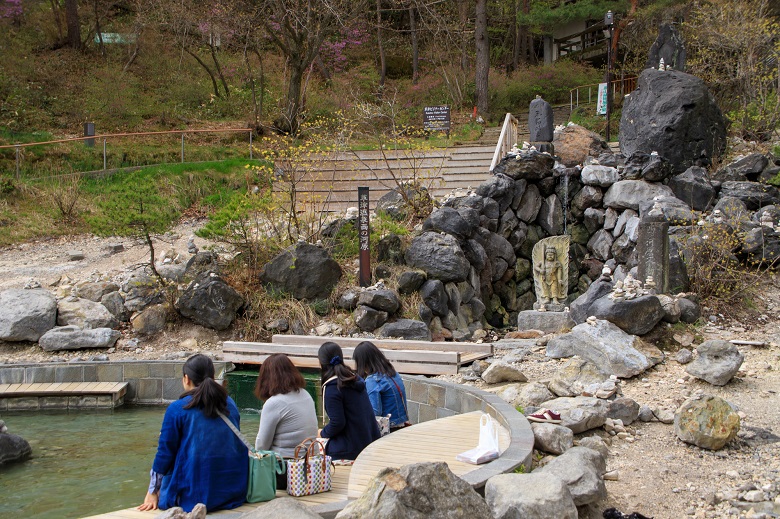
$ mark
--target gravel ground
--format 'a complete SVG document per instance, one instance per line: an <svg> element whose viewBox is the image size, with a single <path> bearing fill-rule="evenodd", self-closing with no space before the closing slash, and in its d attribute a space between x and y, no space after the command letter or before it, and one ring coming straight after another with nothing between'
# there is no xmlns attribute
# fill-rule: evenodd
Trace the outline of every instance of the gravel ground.
<svg viewBox="0 0 780 519"><path fill-rule="evenodd" d="M777 394L780 389L780 291L777 278L771 278L756 302L762 315L748 323L718 321L695 331L706 339L735 339L761 341L766 345L759 347L739 346L746 358L736 378L722 388L689 377L671 353L666 361L638 377L620 382L623 394L642 404L674 410L687 397L698 392L720 396L738 408L743 418L738 438L721 451L711 452L684 443L677 439L672 425L636 422L628 427L629 439L619 439L600 430L585 433L601 435L611 442L607 471L617 471L617 481L606 481L608 493L607 500L582 511L581 518L600 518L602 509L614 507L627 514L635 511L654 518L767 517L749 511L749 502L741 510L732 504L740 496L756 496L755 490L763 491L763 498L774 500L780 490L780 417ZM50 288L55 287L64 275L80 281L98 273L119 280L129 267L143 262L148 253L143 244L128 239L100 239L88 236L77 236L28 243L0 250L0 289L20 288L31 278ZM218 333L183 321L155 338L141 340L138 350L124 351L123 345L131 335L119 341L116 351L107 354L111 360L131 358L167 358L195 351L220 353L221 341L233 338L237 332ZM0 343L0 362L50 362L55 356L67 361L76 357L88 358L100 352L60 352L53 354L42 352L35 344ZM551 379L562 362L544 357L544 337L519 365L530 381ZM200 222L188 221L177 226L157 243L158 255L170 249L186 254L186 241ZM114 255L108 252L109 243L123 243L125 250ZM69 261L70 250L83 252L85 260ZM208 244L195 239L201 249ZM446 378L462 382L458 376ZM485 383L470 382L483 388ZM780 497L775 507L780 509Z"/></svg>

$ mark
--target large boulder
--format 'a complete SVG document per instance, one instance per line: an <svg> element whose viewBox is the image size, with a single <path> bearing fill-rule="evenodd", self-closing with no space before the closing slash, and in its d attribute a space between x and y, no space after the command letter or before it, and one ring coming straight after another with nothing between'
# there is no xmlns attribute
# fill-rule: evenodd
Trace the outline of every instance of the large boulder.
<svg viewBox="0 0 780 519"><path fill-rule="evenodd" d="M562 421L561 425L569 428L576 434L592 429L603 426L606 421L608 410L608 405L604 400L593 397L580 397L561 397L541 403L541 407L560 413Z"/></svg>
<svg viewBox="0 0 780 519"><path fill-rule="evenodd" d="M742 364L744 356L735 345L723 340L709 340L702 343L696 348L698 355L695 360L686 366L686 372L695 377L714 385L721 386L726 385L738 371Z"/></svg>
<svg viewBox="0 0 780 519"><path fill-rule="evenodd" d="M137 312L142 310L148 306L155 304L162 304L165 300L165 292L158 279L151 276L142 270L138 270L132 274L128 280L122 285L122 291L126 294L124 305L129 312Z"/></svg>
<svg viewBox="0 0 780 519"><path fill-rule="evenodd" d="M77 286L77 293L78 297L96 302L100 302L102 297L108 294L119 290L119 286L111 282L102 281L98 282L90 282Z"/></svg>
<svg viewBox="0 0 780 519"><path fill-rule="evenodd" d="M438 279L444 282L453 281L457 282L466 280L470 269L470 265L455 237L450 235L431 232L426 232L414 238L405 254L406 265L425 271L429 279Z"/></svg>
<svg viewBox="0 0 780 519"><path fill-rule="evenodd" d="M94 301L71 296L59 301L58 305L57 324L61 326L73 325L85 328L117 328L119 323L116 317L102 304Z"/></svg>
<svg viewBox="0 0 780 519"><path fill-rule="evenodd" d="M727 181L722 183L720 197L729 197L741 200L749 210L756 210L763 206L780 204L780 192L776 187L766 184L744 181Z"/></svg>
<svg viewBox="0 0 780 519"><path fill-rule="evenodd" d="M325 249L303 242L299 242L284 251L264 266L260 274L260 281L273 289L278 290L291 295L297 299L318 300L328 298L343 274L341 268Z"/></svg>
<svg viewBox="0 0 780 519"><path fill-rule="evenodd" d="M663 353L655 347L646 343L634 335L628 334L611 322L604 320L598 320L594 323L585 323L575 326L570 333L558 336L549 341L546 348L546 356L553 358L560 358L578 356L598 366L601 371L623 378L630 378L643 372L663 360Z"/></svg>
<svg viewBox="0 0 780 519"><path fill-rule="evenodd" d="M23 438L17 435L4 432L0 432L0 468L4 465L27 460L32 456L32 450L30 444Z"/></svg>
<svg viewBox="0 0 780 519"><path fill-rule="evenodd" d="M400 319L394 322L384 324L376 333L377 337L394 338L398 338L408 340L420 340L431 341L431 333L428 327L424 322L410 319Z"/></svg>
<svg viewBox="0 0 780 519"><path fill-rule="evenodd" d="M368 484L362 495L347 505L335 518L339 519L396 519L400 518L409 519L493 519L490 508L478 493L467 483L453 474L444 462L407 464L399 469L387 468L380 471Z"/></svg>
<svg viewBox="0 0 780 519"><path fill-rule="evenodd" d="M186 317L203 326L217 330L227 329L236 317L236 313L244 304L244 298L215 273L204 272L190 283L175 303L176 308L182 316Z"/></svg>
<svg viewBox="0 0 780 519"><path fill-rule="evenodd" d="M590 448L577 446L568 450L542 467L537 469L532 473L543 473L555 475L567 485L576 506L595 502L606 497L606 489L602 475L606 472L606 461L601 453Z"/></svg>
<svg viewBox="0 0 780 519"><path fill-rule="evenodd" d="M552 518L561 519L578 519L577 509L567 485L557 475L535 471L528 474L500 474L489 479L485 487L485 499L495 519L548 519Z"/></svg>
<svg viewBox="0 0 780 519"><path fill-rule="evenodd" d="M567 126L560 130L555 130L553 143L556 153L561 163L568 167L572 167L579 164L583 164L588 157L598 157L603 153L610 150L605 141L598 134L570 122Z"/></svg>
<svg viewBox="0 0 780 519"><path fill-rule="evenodd" d="M441 207L433 212L423 223L423 230L428 231L444 232L452 235L460 239L471 238L474 234L479 221L473 222L465 219L458 210L451 207Z"/></svg>
<svg viewBox="0 0 780 519"><path fill-rule="evenodd" d="M622 154L629 156L638 151L649 153L654 151L670 161L677 172L682 172L692 165L699 165L721 155L726 143L726 129L724 117L714 98L703 81L697 77L678 71L662 71L648 68L640 74L637 89L625 98L621 116L619 139Z"/></svg>
<svg viewBox="0 0 780 519"><path fill-rule="evenodd" d="M661 184L647 182L643 180L622 180L612 185L606 192L603 201L603 206L618 209L631 209L638 212L641 202L648 201L658 196L666 196L673 197L674 193L668 186Z"/></svg>
<svg viewBox="0 0 780 519"><path fill-rule="evenodd" d="M121 334L119 331L108 328L87 328L83 329L77 326L69 325L54 328L45 333L39 340L39 346L45 351L52 351L73 350L93 348L109 348L115 345Z"/></svg>
<svg viewBox="0 0 780 519"><path fill-rule="evenodd" d="M573 432L567 427L549 423L531 423L531 427L534 434L534 448L551 454L558 455L573 447Z"/></svg>
<svg viewBox="0 0 780 519"><path fill-rule="evenodd" d="M571 359L558 369L554 377L549 381L548 385L549 391L560 397L575 397L582 394L586 388L595 385L599 385L609 380L611 375L610 371L585 359L575 357Z"/></svg>
<svg viewBox="0 0 780 519"><path fill-rule="evenodd" d="M740 427L740 419L738 414L728 402L718 397L707 395L699 395L685 401L675 414L674 423L675 433L680 440L710 450L719 450L736 437Z"/></svg>
<svg viewBox="0 0 780 519"><path fill-rule="evenodd" d="M649 332L666 315L658 297L649 295L633 299L616 302L607 297L603 297L593 302L588 311L589 316L594 316L611 322L626 332L633 335L642 335Z"/></svg>
<svg viewBox="0 0 780 519"><path fill-rule="evenodd" d="M682 173L671 178L668 184L677 198L687 203L689 207L698 211L704 211L714 202L716 195L716 191L710 181L706 169L698 166L692 166Z"/></svg>
<svg viewBox="0 0 780 519"><path fill-rule="evenodd" d="M378 310L386 312L391 315L395 313L400 308L401 304L399 297L394 291L385 289L379 289L375 290L363 290L359 295L357 305L365 305Z"/></svg>
<svg viewBox="0 0 780 519"><path fill-rule="evenodd" d="M575 323L580 324L584 322L589 315L589 310L593 302L611 293L614 285L610 278L599 278L590 285L587 290L574 301L570 304L570 314Z"/></svg>
<svg viewBox="0 0 780 519"><path fill-rule="evenodd" d="M0 340L9 341L36 341L47 331L56 326L57 302L54 296L45 290L41 289L26 290L22 289L11 289L0 292Z"/></svg>
<svg viewBox="0 0 780 519"><path fill-rule="evenodd" d="M266 503L262 503L255 509L241 515L238 519L269 519L273 518L296 519L321 519L321 516L304 504L298 499L290 497L278 497Z"/></svg>
<svg viewBox="0 0 780 519"><path fill-rule="evenodd" d="M493 171L494 175L499 174L504 175L514 180L538 180L551 175L555 160L550 154L541 152L534 150L524 150L515 156L509 156L497 164Z"/></svg>

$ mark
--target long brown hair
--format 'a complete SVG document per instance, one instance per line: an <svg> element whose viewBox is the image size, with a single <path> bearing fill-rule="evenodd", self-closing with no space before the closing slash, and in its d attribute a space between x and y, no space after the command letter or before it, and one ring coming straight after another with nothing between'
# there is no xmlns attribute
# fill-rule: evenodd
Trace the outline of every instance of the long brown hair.
<svg viewBox="0 0 780 519"><path fill-rule="evenodd" d="M369 375L376 373L393 378L397 373L395 369L382 352L376 345L368 341L363 341L357 345L353 353L353 359L356 364L356 370L359 376L365 378Z"/></svg>
<svg viewBox="0 0 780 519"><path fill-rule="evenodd" d="M280 353L269 356L263 363L260 369L255 388L254 393L259 399L264 400L276 395L289 393L306 387L304 378L286 355Z"/></svg>
<svg viewBox="0 0 780 519"><path fill-rule="evenodd" d="M216 418L221 413L226 415L228 393L224 387L214 380L215 372L214 364L210 358L202 354L196 354L187 359L183 367L183 372L196 387L181 396L191 395L191 401L184 406L184 409L195 408L202 409L205 415L210 418Z"/></svg>

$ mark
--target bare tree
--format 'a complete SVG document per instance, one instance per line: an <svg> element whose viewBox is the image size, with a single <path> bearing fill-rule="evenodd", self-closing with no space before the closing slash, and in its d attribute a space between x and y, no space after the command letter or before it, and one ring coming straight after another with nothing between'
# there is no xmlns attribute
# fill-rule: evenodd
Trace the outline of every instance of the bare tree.
<svg viewBox="0 0 780 519"><path fill-rule="evenodd" d="M65 0L65 10L67 30L67 45L75 49L81 49L81 43L80 20L78 10L78 0Z"/></svg>
<svg viewBox="0 0 780 519"><path fill-rule="evenodd" d="M258 18L264 26L269 36L286 57L290 73L288 81L286 102L281 119L277 123L281 130L294 134L298 131L300 113L302 109L302 87L305 72L315 61L319 54L321 45L326 38L333 34L353 16L361 11L366 2L345 0L259 0L257 4L258 10Z"/></svg>

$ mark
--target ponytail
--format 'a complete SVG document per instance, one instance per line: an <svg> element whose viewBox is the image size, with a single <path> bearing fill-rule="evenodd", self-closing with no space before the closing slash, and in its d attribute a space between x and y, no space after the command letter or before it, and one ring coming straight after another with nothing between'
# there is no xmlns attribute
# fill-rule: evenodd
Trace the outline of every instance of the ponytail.
<svg viewBox="0 0 780 519"><path fill-rule="evenodd" d="M324 384L327 380L335 376L337 377L337 384L339 389L353 385L357 378L357 374L350 368L344 364L342 348L334 342L324 342L318 352L318 358L322 372L321 382Z"/></svg>
<svg viewBox="0 0 780 519"><path fill-rule="evenodd" d="M220 413L225 414L227 410L227 402L228 394L226 389L214 379L215 371L212 360L208 356L197 354L188 359L183 366L183 371L196 387L192 390L184 393L182 397L187 395L191 396L190 402L185 405L183 409L195 408L202 409L205 415L210 418L217 418Z"/></svg>

